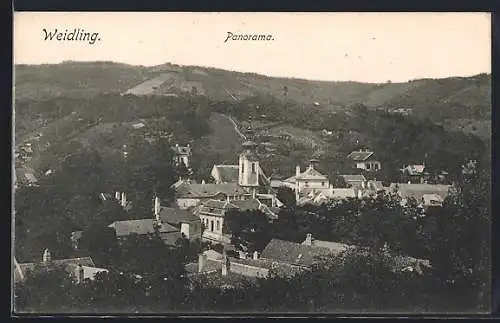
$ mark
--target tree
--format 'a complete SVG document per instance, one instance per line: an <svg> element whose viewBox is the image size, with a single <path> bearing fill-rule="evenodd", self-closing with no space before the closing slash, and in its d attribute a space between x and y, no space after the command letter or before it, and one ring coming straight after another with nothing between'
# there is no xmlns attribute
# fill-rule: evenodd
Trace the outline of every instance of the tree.
<svg viewBox="0 0 500 323"><path fill-rule="evenodd" d="M116 256L119 252L116 235L114 229L96 224L90 224L83 232L78 244L79 249L88 251L91 255L92 258L97 265L102 267L106 267L118 262L122 259Z"/></svg>
<svg viewBox="0 0 500 323"><path fill-rule="evenodd" d="M293 190L287 187L281 187L278 188L277 196L278 200L282 202L285 205L290 208L294 208L296 205L296 201L295 194Z"/></svg>
<svg viewBox="0 0 500 323"><path fill-rule="evenodd" d="M256 251L254 250L261 251L268 244L271 238L270 233L271 226L265 214L258 210L238 211L240 210L230 210L226 212L223 231L224 230L232 233L231 243L240 249L251 252Z"/></svg>

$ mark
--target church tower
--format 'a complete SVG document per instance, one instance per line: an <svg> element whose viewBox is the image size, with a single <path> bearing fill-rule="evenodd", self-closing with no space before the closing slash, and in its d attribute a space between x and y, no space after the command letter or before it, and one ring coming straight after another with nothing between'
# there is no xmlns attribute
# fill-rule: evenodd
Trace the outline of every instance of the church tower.
<svg viewBox="0 0 500 323"><path fill-rule="evenodd" d="M243 150L239 157L239 185L245 188L249 188L251 190L256 190L259 186L259 162L257 157L256 150L257 144L251 141L247 141L243 143Z"/></svg>

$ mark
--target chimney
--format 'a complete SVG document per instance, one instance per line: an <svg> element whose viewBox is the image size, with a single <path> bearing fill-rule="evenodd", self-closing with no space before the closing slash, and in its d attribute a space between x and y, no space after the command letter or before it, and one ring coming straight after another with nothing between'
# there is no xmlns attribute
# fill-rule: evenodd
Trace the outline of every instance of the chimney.
<svg viewBox="0 0 500 323"><path fill-rule="evenodd" d="M312 235L313 234L309 233L306 236L305 245L310 246L312 246Z"/></svg>
<svg viewBox="0 0 500 323"><path fill-rule="evenodd" d="M203 254L199 254L198 259L198 273L199 273L203 272L206 262L207 259L207 255L202 253Z"/></svg>
<svg viewBox="0 0 500 323"><path fill-rule="evenodd" d="M43 262L47 262L51 261L51 255L48 249L45 249L43 255L42 260Z"/></svg>
<svg viewBox="0 0 500 323"><path fill-rule="evenodd" d="M80 263L78 266L78 282L79 284L83 283L84 279L84 270L82 265Z"/></svg>
<svg viewBox="0 0 500 323"><path fill-rule="evenodd" d="M179 145L177 144L175 144L175 147L179 147Z"/></svg>
<svg viewBox="0 0 500 323"><path fill-rule="evenodd" d="M258 260L259 259L259 255L257 251L254 251L253 254L253 260Z"/></svg>
<svg viewBox="0 0 500 323"><path fill-rule="evenodd" d="M204 184L202 185L206 184L205 180L203 179L201 184Z"/></svg>
<svg viewBox="0 0 500 323"><path fill-rule="evenodd" d="M159 218L160 213L160 209L161 205L160 202L160 198L156 196L155 198L154 205L154 211L155 219L158 221L160 221L160 216Z"/></svg>
<svg viewBox="0 0 500 323"><path fill-rule="evenodd" d="M296 167L296 176L299 176L301 172L300 167L298 164Z"/></svg>
<svg viewBox="0 0 500 323"><path fill-rule="evenodd" d="M229 203L230 203L230 197L228 194L226 197L226 202Z"/></svg>
<svg viewBox="0 0 500 323"><path fill-rule="evenodd" d="M230 264L229 260L227 256L224 251L224 256L223 258L221 272L222 276L227 276L227 275L229 271Z"/></svg>
<svg viewBox="0 0 500 323"><path fill-rule="evenodd" d="M254 187L252 190L252 199L255 199L256 197L256 190Z"/></svg>
<svg viewBox="0 0 500 323"><path fill-rule="evenodd" d="M116 191L115 194L115 198L116 200L120 200L120 192Z"/></svg>
<svg viewBox="0 0 500 323"><path fill-rule="evenodd" d="M125 192L122 192L121 195L121 206L124 207L126 206L127 202L126 196Z"/></svg>
<svg viewBox="0 0 500 323"><path fill-rule="evenodd" d="M366 187L366 181L363 180L361 183L362 185L361 184L362 189L365 189Z"/></svg>

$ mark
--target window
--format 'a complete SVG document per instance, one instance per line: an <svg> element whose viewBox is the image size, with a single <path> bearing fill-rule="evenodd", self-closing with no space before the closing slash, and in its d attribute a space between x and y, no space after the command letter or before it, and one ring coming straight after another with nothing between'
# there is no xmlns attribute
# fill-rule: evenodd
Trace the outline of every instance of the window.
<svg viewBox="0 0 500 323"><path fill-rule="evenodd" d="M325 181L321 182L321 186L325 186L325 182L323 182Z"/></svg>
<svg viewBox="0 0 500 323"><path fill-rule="evenodd" d="M219 231L220 229L220 222L221 221L217 220L216 225L216 230Z"/></svg>
<svg viewBox="0 0 500 323"><path fill-rule="evenodd" d="M252 163L252 173L256 173L256 170L255 163Z"/></svg>
<svg viewBox="0 0 500 323"><path fill-rule="evenodd" d="M241 165L241 173L244 173L244 164L245 166L244 161Z"/></svg>
<svg viewBox="0 0 500 323"><path fill-rule="evenodd" d="M214 229L214 222L212 219L210 222L210 231L212 231L213 233Z"/></svg>
<svg viewBox="0 0 500 323"><path fill-rule="evenodd" d="M366 169L370 169L371 167L371 163L367 163L366 165Z"/></svg>
<svg viewBox="0 0 500 323"><path fill-rule="evenodd" d="M305 185L305 187L309 187L309 184L306 180Z"/></svg>

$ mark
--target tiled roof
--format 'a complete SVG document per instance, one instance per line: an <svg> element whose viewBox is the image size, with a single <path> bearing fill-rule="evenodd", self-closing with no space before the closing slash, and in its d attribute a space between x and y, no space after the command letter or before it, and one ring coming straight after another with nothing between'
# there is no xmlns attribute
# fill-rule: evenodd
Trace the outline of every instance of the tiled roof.
<svg viewBox="0 0 500 323"><path fill-rule="evenodd" d="M116 232L117 237L127 236L133 234L143 235L150 234L155 232L154 219L139 219L141 220L136 220L116 221L109 225L109 227L114 228ZM178 231L178 229L167 223L163 223L161 227L159 227L159 232L164 233Z"/></svg>
<svg viewBox="0 0 500 323"><path fill-rule="evenodd" d="M329 249L332 253L333 255L337 255L351 247L351 246L341 243L329 241L317 240L313 239L312 242L312 246L321 247ZM305 241L301 244L306 245L306 241Z"/></svg>
<svg viewBox="0 0 500 323"><path fill-rule="evenodd" d="M78 265L82 265L84 267L91 267L95 268L95 265L93 261L90 257L83 257L79 258L63 259L52 260L46 263L42 262L34 263L18 263L14 258L14 280L19 281L25 278L26 274L35 270L39 266L43 268L49 265L57 266L57 267L61 266L65 268L69 272L73 272Z"/></svg>
<svg viewBox="0 0 500 323"><path fill-rule="evenodd" d="M261 203L256 199L250 199L248 200L237 200L231 201L232 204L236 206L239 210L243 211L252 210L259 210Z"/></svg>
<svg viewBox="0 0 500 323"><path fill-rule="evenodd" d="M315 169L311 167L308 167L305 171L298 176L296 176L296 179L303 180L315 180L313 179L322 180L327 180L327 177L319 172Z"/></svg>
<svg viewBox="0 0 500 323"><path fill-rule="evenodd" d="M202 203L200 209L198 210L198 214L207 214L213 215L224 216L226 211L232 208L238 209L236 208L239 208L235 205L229 202L225 201L211 200L207 200Z"/></svg>
<svg viewBox="0 0 500 323"><path fill-rule="evenodd" d="M332 254L328 248L312 246L307 246L297 243L276 239L272 239L262 252L261 258L263 258L300 266L310 266L316 261L316 257Z"/></svg>
<svg viewBox="0 0 500 323"><path fill-rule="evenodd" d="M237 165L215 165L214 167L218 173L220 182L225 183L238 183L239 177L239 166Z"/></svg>
<svg viewBox="0 0 500 323"><path fill-rule="evenodd" d="M229 195L230 196L235 195L239 196L245 193L244 189L240 187L237 183L213 184L194 184L184 183L177 188L177 197L182 198L207 198L214 197L219 194Z"/></svg>
<svg viewBox="0 0 500 323"><path fill-rule="evenodd" d="M351 152L347 157L353 160L354 161L365 161L369 158L374 154L372 151L353 151L355 152Z"/></svg>
<svg viewBox="0 0 500 323"><path fill-rule="evenodd" d="M195 221L199 221L199 218L194 215L189 211L177 208L165 207L160 207L160 218L162 222L177 225L181 223L187 223Z"/></svg>

